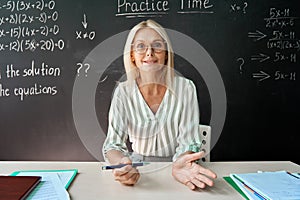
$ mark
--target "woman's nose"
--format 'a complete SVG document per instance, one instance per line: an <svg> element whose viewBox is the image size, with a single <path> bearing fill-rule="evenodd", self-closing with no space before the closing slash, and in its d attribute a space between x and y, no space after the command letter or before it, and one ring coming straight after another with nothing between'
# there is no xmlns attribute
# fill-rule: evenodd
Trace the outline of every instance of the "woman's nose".
<svg viewBox="0 0 300 200"><path fill-rule="evenodd" d="M153 56L153 50L151 46L148 46L146 50L146 55L149 56Z"/></svg>

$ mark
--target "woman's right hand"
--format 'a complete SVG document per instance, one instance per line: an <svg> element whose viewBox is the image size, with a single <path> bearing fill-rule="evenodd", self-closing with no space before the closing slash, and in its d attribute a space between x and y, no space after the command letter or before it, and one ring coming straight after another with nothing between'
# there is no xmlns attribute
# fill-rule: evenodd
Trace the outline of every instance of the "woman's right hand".
<svg viewBox="0 0 300 200"><path fill-rule="evenodd" d="M136 184L139 179L140 175L139 171L134 167L131 166L132 162L128 157L124 157L120 160L120 164L129 164L121 168L113 170L113 174L116 180L125 185L132 185Z"/></svg>

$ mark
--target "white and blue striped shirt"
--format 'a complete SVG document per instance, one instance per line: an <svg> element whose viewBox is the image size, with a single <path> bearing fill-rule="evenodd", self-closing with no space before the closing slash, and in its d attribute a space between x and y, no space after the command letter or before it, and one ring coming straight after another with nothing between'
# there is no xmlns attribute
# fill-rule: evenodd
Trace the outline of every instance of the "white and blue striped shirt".
<svg viewBox="0 0 300 200"><path fill-rule="evenodd" d="M145 101L136 84L132 87L128 86L127 82L123 82L118 85L114 93L109 113L109 120L107 137L103 146L103 150L104 158L107 151L112 150L118 150L122 152L126 155L128 152L126 145L126 141L128 137L132 144L132 148L135 153L145 156L168 157L173 156L173 161L181 154L189 150L190 145L197 145L200 149L201 143L201 137L198 130L199 122L199 110L195 86L192 81L182 77L175 76L173 80L172 87L167 89L162 101L156 113L153 113Z"/></svg>

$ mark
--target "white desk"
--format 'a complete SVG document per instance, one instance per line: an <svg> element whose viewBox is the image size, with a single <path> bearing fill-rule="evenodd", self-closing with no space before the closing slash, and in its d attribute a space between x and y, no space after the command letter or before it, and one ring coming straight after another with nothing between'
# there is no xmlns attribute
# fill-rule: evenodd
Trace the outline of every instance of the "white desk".
<svg viewBox="0 0 300 200"><path fill-rule="evenodd" d="M141 175L139 182L134 186L125 186L115 181L110 170L102 171L100 166L104 163L94 162L11 162L5 161L0 163L0 174L9 174L18 170L51 169L66 169L77 168L79 173L68 190L70 195L73 200L91 200L102 199L108 200L112 199L129 200L149 199L154 200L164 199L178 200L176 199L193 200L195 199L200 200L214 199L221 200L227 200L243 199L222 177L227 176L231 173L244 173L262 171L271 171L286 170L292 172L300 172L300 166L291 162L213 162L203 164L219 174L214 187L203 190L191 191L185 186L175 181L171 174L171 163L155 163L139 168Z"/></svg>

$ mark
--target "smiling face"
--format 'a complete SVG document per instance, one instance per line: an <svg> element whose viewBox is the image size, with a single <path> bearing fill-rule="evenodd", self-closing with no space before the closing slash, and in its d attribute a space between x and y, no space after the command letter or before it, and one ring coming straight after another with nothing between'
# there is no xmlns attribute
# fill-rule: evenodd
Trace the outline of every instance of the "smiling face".
<svg viewBox="0 0 300 200"><path fill-rule="evenodd" d="M132 60L138 68L144 71L148 71L157 70L157 69L163 67L166 62L167 57L166 50L166 45L163 39L154 29L148 28L143 28L138 31L137 32L133 40L131 56Z"/></svg>

